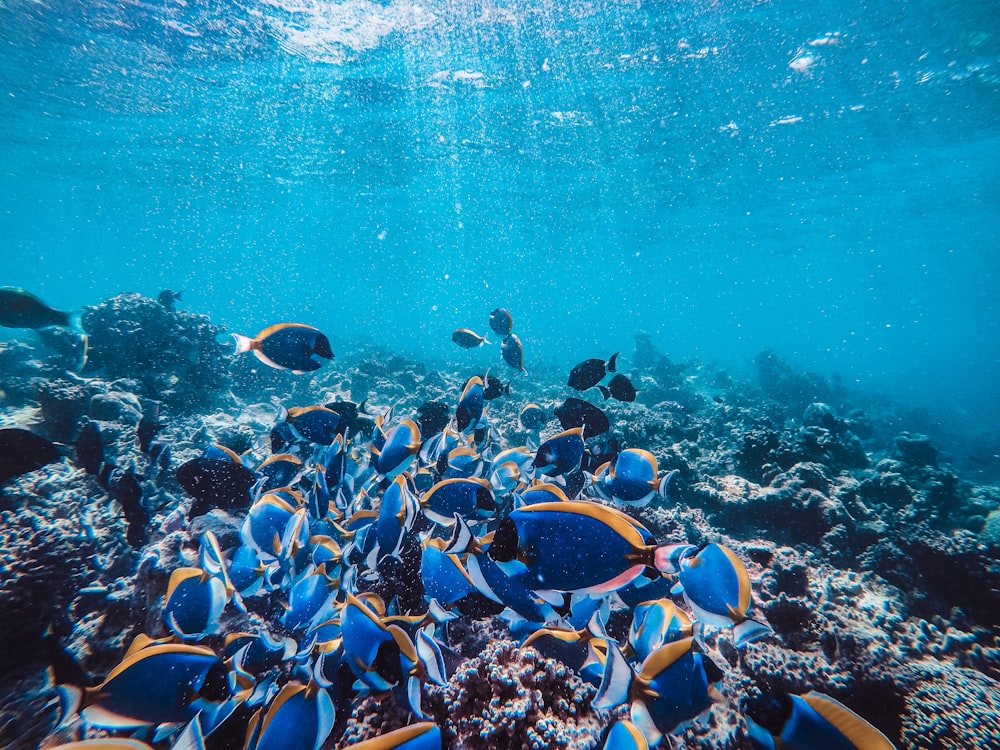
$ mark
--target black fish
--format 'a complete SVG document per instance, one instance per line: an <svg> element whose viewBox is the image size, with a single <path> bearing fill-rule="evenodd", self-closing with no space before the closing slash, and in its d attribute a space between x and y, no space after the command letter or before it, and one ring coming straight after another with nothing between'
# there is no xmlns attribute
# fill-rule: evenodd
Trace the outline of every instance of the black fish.
<svg viewBox="0 0 1000 750"><path fill-rule="evenodd" d="M54 444L48 440L29 431L17 428L0 429L0 487L11 479L36 470L47 464L58 460L60 455Z"/></svg>
<svg viewBox="0 0 1000 750"><path fill-rule="evenodd" d="M342 434L355 434L361 431L366 431L374 426L374 420L367 416L367 399L359 405L351 401L334 401L324 404L325 408L335 412L340 416L340 422L337 429Z"/></svg>
<svg viewBox="0 0 1000 750"><path fill-rule="evenodd" d="M484 390L484 400L489 401L494 400L504 395L510 395L510 381L505 386L500 379L487 373L481 377L485 385Z"/></svg>
<svg viewBox="0 0 1000 750"><path fill-rule="evenodd" d="M98 424L91 420L82 429L75 443L75 450L78 464L87 474L97 475L104 460L103 451L103 444Z"/></svg>
<svg viewBox="0 0 1000 750"><path fill-rule="evenodd" d="M616 371L616 360L620 353L616 353L606 362L600 359L592 358L580 363L571 370L568 381L568 386L581 391L586 390L597 385L603 380L607 373Z"/></svg>
<svg viewBox="0 0 1000 750"><path fill-rule="evenodd" d="M148 454L152 443L157 434L165 428L164 424L158 422L158 408L154 410L152 417L145 415L141 418L137 428L137 438L139 447L142 452Z"/></svg>
<svg viewBox="0 0 1000 750"><path fill-rule="evenodd" d="M426 440L442 431L450 420L450 410L448 405L440 401L430 400L418 407L416 420L422 439Z"/></svg>
<svg viewBox="0 0 1000 750"><path fill-rule="evenodd" d="M250 504L250 490L256 480L255 474L241 464L234 461L199 457L191 460L179 466L176 472L177 480L183 489L195 499L188 514L189 519L202 515L215 507L231 510L246 510Z"/></svg>
<svg viewBox="0 0 1000 750"><path fill-rule="evenodd" d="M608 385L609 395L615 399L624 402L631 402L635 401L637 392L628 377L623 374L619 373L612 378Z"/></svg>
<svg viewBox="0 0 1000 750"><path fill-rule="evenodd" d="M76 322L74 315L51 308L36 296L22 289L11 287L1 287L0 292L0 326L12 328L29 328L36 329L51 326L60 326L67 327L74 326Z"/></svg>
<svg viewBox="0 0 1000 750"><path fill-rule="evenodd" d="M602 410L586 401L573 397L568 397L561 406L555 408L555 414L564 430L582 427L584 440L607 432L610 428L609 420Z"/></svg>
<svg viewBox="0 0 1000 750"><path fill-rule="evenodd" d="M512 368L524 371L523 360L524 360L522 343L516 335L510 333L503 341L501 347L501 354L504 361Z"/></svg>
<svg viewBox="0 0 1000 750"><path fill-rule="evenodd" d="M581 466L584 471L595 473L603 464L615 461L622 447L620 440L616 437L606 436L590 445L584 455Z"/></svg>
<svg viewBox="0 0 1000 750"><path fill-rule="evenodd" d="M468 329L456 329L452 335L452 341L464 349L470 349L479 347L490 342L485 338Z"/></svg>
<svg viewBox="0 0 1000 750"><path fill-rule="evenodd" d="M503 308L497 308L491 312L489 320L489 325L491 329L500 336L503 337L510 335L512 328L512 317L509 311Z"/></svg>
<svg viewBox="0 0 1000 750"><path fill-rule="evenodd" d="M176 302L181 300L182 292L177 292L167 289L161 291L157 297L158 302L166 309L171 312L175 311L175 306Z"/></svg>
<svg viewBox="0 0 1000 750"><path fill-rule="evenodd" d="M285 451L286 448L294 443L296 438L290 426L287 422L283 421L277 424L271 431L269 436L270 448L272 454L279 454Z"/></svg>
<svg viewBox="0 0 1000 750"><path fill-rule="evenodd" d="M147 528L149 521L148 514L142 502L143 494L141 485L135 474L127 470L118 480L114 492L114 498L122 507L124 516L128 524L126 537L129 544L134 547L140 547L147 541Z"/></svg>

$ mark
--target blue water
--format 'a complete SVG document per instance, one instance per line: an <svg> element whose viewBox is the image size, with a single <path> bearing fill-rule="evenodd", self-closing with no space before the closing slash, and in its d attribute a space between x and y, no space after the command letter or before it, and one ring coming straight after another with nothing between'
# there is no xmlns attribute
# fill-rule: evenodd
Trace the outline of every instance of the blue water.
<svg viewBox="0 0 1000 750"><path fill-rule="evenodd" d="M531 372L631 348L637 330L674 358L700 357L740 369L767 347L797 364L940 412L979 429L999 418L1000 294L1000 16L994 3L919 2L502 2L273 0L269 2L4 2L0 17L0 282L30 288L56 307L78 308L123 291L184 290L183 306L246 334L283 319L312 323L344 341L379 343L427 359L462 360L449 335L458 326L484 331L492 307L511 308Z"/></svg>

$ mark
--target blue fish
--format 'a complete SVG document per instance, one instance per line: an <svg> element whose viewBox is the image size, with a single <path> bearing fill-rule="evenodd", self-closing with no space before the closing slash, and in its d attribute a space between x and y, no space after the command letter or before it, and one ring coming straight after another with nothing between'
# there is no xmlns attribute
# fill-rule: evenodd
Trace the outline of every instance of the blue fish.
<svg viewBox="0 0 1000 750"><path fill-rule="evenodd" d="M606 659L607 639L600 636L595 636L589 629L571 630L547 627L537 629L520 644L522 648L533 647L545 657L556 659L572 669L583 679L596 687L600 685Z"/></svg>
<svg viewBox="0 0 1000 750"><path fill-rule="evenodd" d="M483 472L485 465L482 455L472 448L461 446L454 449L448 453L443 474L444 478L468 478L477 477Z"/></svg>
<svg viewBox="0 0 1000 750"><path fill-rule="evenodd" d="M619 720L612 724L602 750L648 750L649 746L645 738L639 730L630 720Z"/></svg>
<svg viewBox="0 0 1000 750"><path fill-rule="evenodd" d="M523 407L519 414L519 420L522 427L526 430L537 431L544 427L548 420L548 416L541 407L533 403L529 403Z"/></svg>
<svg viewBox="0 0 1000 750"><path fill-rule="evenodd" d="M483 381L480 377L474 376L468 380L460 397L455 416L457 428L462 433L467 433L477 426L482 417L485 399L485 389Z"/></svg>
<svg viewBox="0 0 1000 750"><path fill-rule="evenodd" d="M229 599L229 594L223 581L196 567L182 567L174 570L170 576L162 613L163 622L172 633L185 640L197 639L216 633L219 618Z"/></svg>
<svg viewBox="0 0 1000 750"><path fill-rule="evenodd" d="M376 523L376 536L379 552L379 559L388 556L398 557L404 537L413 527L419 514L420 508L419 500L411 490L405 474L395 478L383 494Z"/></svg>
<svg viewBox="0 0 1000 750"><path fill-rule="evenodd" d="M667 599L659 599L641 604L633 609L633 619L628 638L636 659L641 661L665 644L693 636L693 625L686 613L676 607L673 602Z"/></svg>
<svg viewBox="0 0 1000 750"><path fill-rule="evenodd" d="M605 710L630 701L631 707L631 720L641 732L651 747L659 744L663 736L672 732L685 722L695 719L711 707L717 695L714 685L723 679L723 674L711 659L695 650L694 638L686 638L666 644L653 652L641 663L638 673L633 673L616 645L610 644L604 676L593 706Z"/></svg>
<svg viewBox="0 0 1000 750"><path fill-rule="evenodd" d="M662 489L658 476L658 467L656 457L647 450L629 448L620 452L613 464L606 464L598 469L594 484L600 493L610 499L638 507L646 506ZM674 477L672 473L663 478L665 483Z"/></svg>
<svg viewBox="0 0 1000 750"><path fill-rule="evenodd" d="M477 592L476 586L457 555L444 552L442 540L431 539L424 541L421 562L421 578L427 598L435 600L446 608Z"/></svg>
<svg viewBox="0 0 1000 750"><path fill-rule="evenodd" d="M331 445L338 434L341 418L338 413L322 406L313 406L309 407L295 407L288 409L284 421L289 425L296 437L307 442L323 445Z"/></svg>
<svg viewBox="0 0 1000 750"><path fill-rule="evenodd" d="M337 584L328 577L325 566L321 565L301 577L288 591L288 607L281 618L281 623L291 630L302 630L318 619L326 619L325 615L331 614Z"/></svg>
<svg viewBox="0 0 1000 750"><path fill-rule="evenodd" d="M256 473L265 478L262 486L264 490L293 486L301 476L304 470L303 460L291 453L271 455L257 466Z"/></svg>
<svg viewBox="0 0 1000 750"><path fill-rule="evenodd" d="M251 721L244 750L319 750L332 730L335 718L334 705L328 693L314 683L307 685L287 683L271 702L266 711L260 710Z"/></svg>
<svg viewBox="0 0 1000 750"><path fill-rule="evenodd" d="M513 511L501 522L494 535L489 554L511 577L536 591L552 590L566 592L606 593L620 588L647 571L654 574L669 563L663 558L665 547L659 547L647 529L629 516L608 506L586 501L564 501L526 505Z"/></svg>
<svg viewBox="0 0 1000 750"><path fill-rule="evenodd" d="M507 493L512 491L524 482L528 481L533 475L533 466L534 454L525 447L521 446L502 451L494 456L491 462L489 473L489 481L492 488L499 493Z"/></svg>
<svg viewBox="0 0 1000 750"><path fill-rule="evenodd" d="M579 469L585 449L583 434L583 428L574 428L560 433L543 442L537 450L533 464L537 471L546 475L564 475L569 474Z"/></svg>
<svg viewBox="0 0 1000 750"><path fill-rule="evenodd" d="M371 449L374 459L372 465L376 472L388 479L393 479L408 468L413 458L420 451L420 436L418 427L412 420L406 419L385 433L380 426L375 432L384 434L384 441L380 447L373 442Z"/></svg>
<svg viewBox="0 0 1000 750"><path fill-rule="evenodd" d="M236 345L234 355L252 351L261 362L273 368L290 370L296 374L302 374L319 369L324 362L333 358L332 348L327 337L317 329L304 324L284 323L267 327L254 338L232 333Z"/></svg>
<svg viewBox="0 0 1000 750"><path fill-rule="evenodd" d="M536 483L515 496L515 503L518 508L527 505L534 505L542 503L561 502L568 502L569 499L561 488L554 484L542 483Z"/></svg>
<svg viewBox="0 0 1000 750"><path fill-rule="evenodd" d="M434 722L420 722L402 728L350 746L354 750L441 750L442 744L442 739L439 727Z"/></svg>
<svg viewBox="0 0 1000 750"><path fill-rule="evenodd" d="M512 330L512 316L510 312L503 308L496 308L491 312L489 320L489 327L498 335L502 337L506 337L510 335Z"/></svg>
<svg viewBox="0 0 1000 750"><path fill-rule="evenodd" d="M241 526L240 534L244 544L253 547L264 561L276 559L281 553L281 541L287 526L295 514L297 509L288 500L276 493L267 493L252 505Z"/></svg>
<svg viewBox="0 0 1000 750"><path fill-rule="evenodd" d="M455 513L469 520L476 516L485 517L496 511L497 507L490 482L474 477L445 479L433 486L423 497L421 501L425 515L433 521L442 525L452 525Z"/></svg>
<svg viewBox="0 0 1000 750"><path fill-rule="evenodd" d="M525 370L523 363L524 357L522 344L519 338L515 334L511 334L502 340L501 349L501 354L504 362L514 369L524 372Z"/></svg>
<svg viewBox="0 0 1000 750"><path fill-rule="evenodd" d="M217 692L220 700L228 697L222 661L212 650L200 646L153 642L143 637L109 674L101 684L80 693L72 688L62 687L71 711L82 706L81 715L86 724L114 730L127 729L162 723L185 722L193 718L205 703L200 691Z"/></svg>
<svg viewBox="0 0 1000 750"><path fill-rule="evenodd" d="M822 693L812 691L802 695L777 694L764 696L744 707L748 725L748 737L752 745L759 750L895 750L895 746L880 731L841 703Z"/></svg>
<svg viewBox="0 0 1000 750"><path fill-rule="evenodd" d="M265 567L261 562L257 550L253 545L241 544L234 552L229 565L228 574L234 588L243 598L258 594L263 586Z"/></svg>
<svg viewBox="0 0 1000 750"><path fill-rule="evenodd" d="M673 593L683 593L686 602L699 622L719 628L733 627L733 642L738 649L773 632L769 626L748 616L751 600L751 590L749 577L746 567L730 549L720 544L708 544L692 555L690 551L682 553L677 565L679 581Z"/></svg>

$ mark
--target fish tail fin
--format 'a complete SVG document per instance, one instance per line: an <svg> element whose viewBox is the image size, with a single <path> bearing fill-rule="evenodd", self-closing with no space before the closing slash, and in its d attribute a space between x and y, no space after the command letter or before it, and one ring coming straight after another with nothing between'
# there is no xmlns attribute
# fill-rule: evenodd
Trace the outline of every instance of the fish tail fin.
<svg viewBox="0 0 1000 750"><path fill-rule="evenodd" d="M482 344L485 345L490 345L493 343L490 341L484 336L482 339Z"/></svg>
<svg viewBox="0 0 1000 750"><path fill-rule="evenodd" d="M672 575L677 573L680 568L680 561L697 550L696 546L683 543L679 544L667 544L656 547L653 552L654 560L654 566L659 572Z"/></svg>
<svg viewBox="0 0 1000 750"><path fill-rule="evenodd" d="M610 389L602 385L598 385L597 387L601 393L605 401L609 399L611 395Z"/></svg>
<svg viewBox="0 0 1000 750"><path fill-rule="evenodd" d="M737 649L741 649L748 644L763 638L773 633L772 628L765 623L751 618L747 618L733 627L733 644Z"/></svg>
<svg viewBox="0 0 1000 750"><path fill-rule="evenodd" d="M82 325L82 311L72 311L67 316L67 327L81 334L85 334L85 331Z"/></svg>
<svg viewBox="0 0 1000 750"><path fill-rule="evenodd" d="M616 351L609 359L607 363L607 370L610 372L617 372L617 359L621 353Z"/></svg>
<svg viewBox="0 0 1000 750"><path fill-rule="evenodd" d="M673 469L663 476L656 485L656 490L663 499L668 500L676 499L676 486L677 478L679 474L679 470Z"/></svg>
<svg viewBox="0 0 1000 750"><path fill-rule="evenodd" d="M597 694L592 702L593 707L600 710L607 710L615 708L628 702L633 676L632 670L618 646L613 641L608 640L608 652L603 676Z"/></svg>
<svg viewBox="0 0 1000 750"><path fill-rule="evenodd" d="M240 334L231 333L235 343L235 348L234 355L241 354L250 351L254 348L255 340Z"/></svg>
<svg viewBox="0 0 1000 750"><path fill-rule="evenodd" d="M57 728L64 728L70 725L78 715L83 705L84 692L82 688L74 685L57 685L56 690L60 710L59 719L57 724Z"/></svg>

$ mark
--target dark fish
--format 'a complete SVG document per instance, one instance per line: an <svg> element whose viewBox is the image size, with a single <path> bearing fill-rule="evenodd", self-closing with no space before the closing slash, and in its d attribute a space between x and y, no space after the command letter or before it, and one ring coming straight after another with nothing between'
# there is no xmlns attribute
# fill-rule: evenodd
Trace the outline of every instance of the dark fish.
<svg viewBox="0 0 1000 750"><path fill-rule="evenodd" d="M60 456L54 444L48 440L29 431L17 428L0 429L0 487L11 479L36 470L47 464L58 460Z"/></svg>
<svg viewBox="0 0 1000 750"><path fill-rule="evenodd" d="M176 302L181 300L182 292L177 292L167 289L163 289L157 297L158 302L167 310L173 312L175 309Z"/></svg>
<svg viewBox="0 0 1000 750"><path fill-rule="evenodd" d="M349 401L339 401L327 402L324 407L340 415L341 420L338 430L341 434L355 434L362 431L370 430L374 425L374 420L367 416L367 399L360 404Z"/></svg>
<svg viewBox="0 0 1000 750"><path fill-rule="evenodd" d="M504 360L509 366L520 371L524 371L523 360L523 348L520 340L516 335L512 334L504 339L501 346L501 353Z"/></svg>
<svg viewBox="0 0 1000 750"><path fill-rule="evenodd" d="M608 385L609 395L615 399L624 402L631 402L635 401L637 392L628 377L623 374L619 373L612 378Z"/></svg>
<svg viewBox="0 0 1000 750"><path fill-rule="evenodd" d="M579 398L569 397L560 406L555 409L555 414L565 431L573 428L582 427L584 440L607 432L610 428L608 417L597 407Z"/></svg>
<svg viewBox="0 0 1000 750"><path fill-rule="evenodd" d="M489 323L490 328L501 337L509 336L512 330L512 317L510 312L503 308L498 308L493 310L490 316Z"/></svg>
<svg viewBox="0 0 1000 750"><path fill-rule="evenodd" d="M341 420L340 415L332 410L319 406L311 406L309 407L293 407L287 410L285 421L290 425L293 433L297 438L313 443L323 445L330 445L336 437Z"/></svg>
<svg viewBox="0 0 1000 750"><path fill-rule="evenodd" d="M307 325L291 323L284 323L268 327L262 331L254 339L238 334L231 334L236 342L235 355L250 351L262 362L277 369L287 369L296 374L301 374L319 369L324 361L334 357L328 338L317 329Z"/></svg>
<svg viewBox="0 0 1000 750"><path fill-rule="evenodd" d="M251 503L250 490L256 479L254 474L240 463L230 460L199 457L186 462L177 468L176 474L178 482L185 491L195 499L188 514L189 519L202 515L215 507L231 510L246 510Z"/></svg>
<svg viewBox="0 0 1000 750"><path fill-rule="evenodd" d="M577 471L581 463L585 448L582 428L573 428L553 436L541 444L534 458L533 465L539 473L547 475L564 475Z"/></svg>
<svg viewBox="0 0 1000 750"><path fill-rule="evenodd" d="M51 326L76 327L78 324L74 315L51 308L36 296L25 290L13 287L1 287L0 292L0 326L12 328L29 328L36 329Z"/></svg>
<svg viewBox="0 0 1000 750"><path fill-rule="evenodd" d="M75 448L78 464L87 474L97 475L104 460L103 451L103 444L98 424L91 420L82 429L75 443Z"/></svg>
<svg viewBox="0 0 1000 750"><path fill-rule="evenodd" d="M485 385L484 392L484 400L489 401L494 400L504 395L510 395L510 383L505 384L498 378L487 373L481 377Z"/></svg>
<svg viewBox="0 0 1000 750"><path fill-rule="evenodd" d="M593 473L605 463L614 462L617 458L621 449L621 443L618 438L605 436L600 440L593 443L585 453L582 461L581 468L585 471Z"/></svg>
<svg viewBox="0 0 1000 750"><path fill-rule="evenodd" d="M533 403L529 403L523 407L519 415L520 422L523 428L527 430L539 430L547 423L548 417L541 407Z"/></svg>
<svg viewBox="0 0 1000 750"><path fill-rule="evenodd" d="M144 414L137 427L137 442L142 453L150 454L151 445L157 434L165 428L164 424L158 422L158 407L153 410L152 416Z"/></svg>
<svg viewBox="0 0 1000 750"><path fill-rule="evenodd" d="M490 343L485 337L480 336L474 332L468 329L456 329L452 335L452 341L464 349L472 349Z"/></svg>
<svg viewBox="0 0 1000 750"><path fill-rule="evenodd" d="M483 414L484 395L484 385L481 378L475 376L468 381L461 396L456 412L456 422L460 432L466 432L470 427L474 429Z"/></svg>
<svg viewBox="0 0 1000 750"><path fill-rule="evenodd" d="M128 524L126 539L132 547L141 547L148 539L147 529L149 521L149 516L142 502L143 494L141 485L135 474L127 470L119 479L115 487L114 498L122 507L124 516Z"/></svg>
<svg viewBox="0 0 1000 750"><path fill-rule="evenodd" d="M568 381L568 386L581 391L586 390L599 384L609 372L616 372L616 360L620 353L616 353L606 362L600 359L592 358L580 363L571 370Z"/></svg>
<svg viewBox="0 0 1000 750"><path fill-rule="evenodd" d="M293 444L297 440L296 436L288 422L282 421L275 425L270 432L269 439L270 447L272 454L276 454L284 452L287 447Z"/></svg>
<svg viewBox="0 0 1000 750"><path fill-rule="evenodd" d="M450 419L450 409L443 401L429 400L418 407L416 422L419 428L420 434L425 440L441 432L447 425Z"/></svg>

